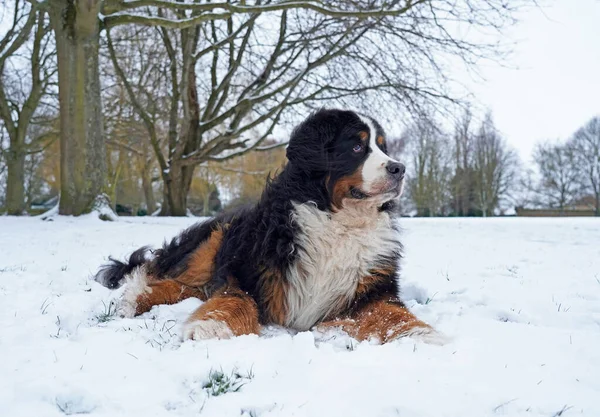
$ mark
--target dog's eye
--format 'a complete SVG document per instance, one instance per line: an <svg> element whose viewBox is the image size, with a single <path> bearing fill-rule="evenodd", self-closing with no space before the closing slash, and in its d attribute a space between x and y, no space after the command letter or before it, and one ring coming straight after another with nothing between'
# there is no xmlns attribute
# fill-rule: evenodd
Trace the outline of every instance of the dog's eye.
<svg viewBox="0 0 600 417"><path fill-rule="evenodd" d="M362 152L363 148L363 145L359 144L355 144L357 145L354 145L353 150L355 153Z"/></svg>

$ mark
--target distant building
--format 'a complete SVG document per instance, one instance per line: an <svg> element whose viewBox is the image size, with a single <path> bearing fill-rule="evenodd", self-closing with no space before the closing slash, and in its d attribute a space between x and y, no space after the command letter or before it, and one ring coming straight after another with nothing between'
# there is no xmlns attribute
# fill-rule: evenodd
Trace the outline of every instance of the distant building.
<svg viewBox="0 0 600 417"><path fill-rule="evenodd" d="M562 210L558 208L538 208L534 209L519 207L515 207L516 215L522 217L590 217L595 216L595 200L593 196L586 196L576 200Z"/></svg>

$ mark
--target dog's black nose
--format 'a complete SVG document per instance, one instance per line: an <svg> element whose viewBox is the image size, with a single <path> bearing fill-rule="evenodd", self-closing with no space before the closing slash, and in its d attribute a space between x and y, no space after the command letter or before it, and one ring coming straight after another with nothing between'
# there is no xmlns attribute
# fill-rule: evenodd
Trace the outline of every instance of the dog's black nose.
<svg viewBox="0 0 600 417"><path fill-rule="evenodd" d="M396 162L388 162L386 168L390 175L397 178L403 178L405 174L406 168L403 164Z"/></svg>

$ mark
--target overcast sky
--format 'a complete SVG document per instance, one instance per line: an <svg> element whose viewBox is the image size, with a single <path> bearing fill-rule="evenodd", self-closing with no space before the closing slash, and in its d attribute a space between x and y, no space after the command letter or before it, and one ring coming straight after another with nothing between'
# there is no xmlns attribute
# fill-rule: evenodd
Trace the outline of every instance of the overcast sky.
<svg viewBox="0 0 600 417"><path fill-rule="evenodd" d="M511 39L518 41L509 63L513 68L503 68L499 66L491 66L483 69L484 81L472 82L470 86L476 100L493 111L497 126L513 146L518 149L524 161L529 163L533 144L543 139L566 138L593 116L600 115L600 0L548 0L543 10L532 10L524 14L519 24L508 33Z"/></svg>

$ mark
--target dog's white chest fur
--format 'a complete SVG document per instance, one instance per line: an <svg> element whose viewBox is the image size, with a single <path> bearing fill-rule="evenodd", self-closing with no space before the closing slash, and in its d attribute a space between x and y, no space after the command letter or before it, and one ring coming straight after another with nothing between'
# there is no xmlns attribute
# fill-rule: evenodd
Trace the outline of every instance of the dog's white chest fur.
<svg viewBox="0 0 600 417"><path fill-rule="evenodd" d="M328 213L317 209L313 204L306 204L296 204L293 219L299 228L295 241L296 260L288 270L287 278L290 285L287 295L287 325L298 330L307 330L330 314L335 313L348 306L361 279L369 274L369 269L374 267L378 258L391 254L399 248L397 232L393 229L389 213L379 212L374 208L352 209L347 208L337 213Z"/></svg>

